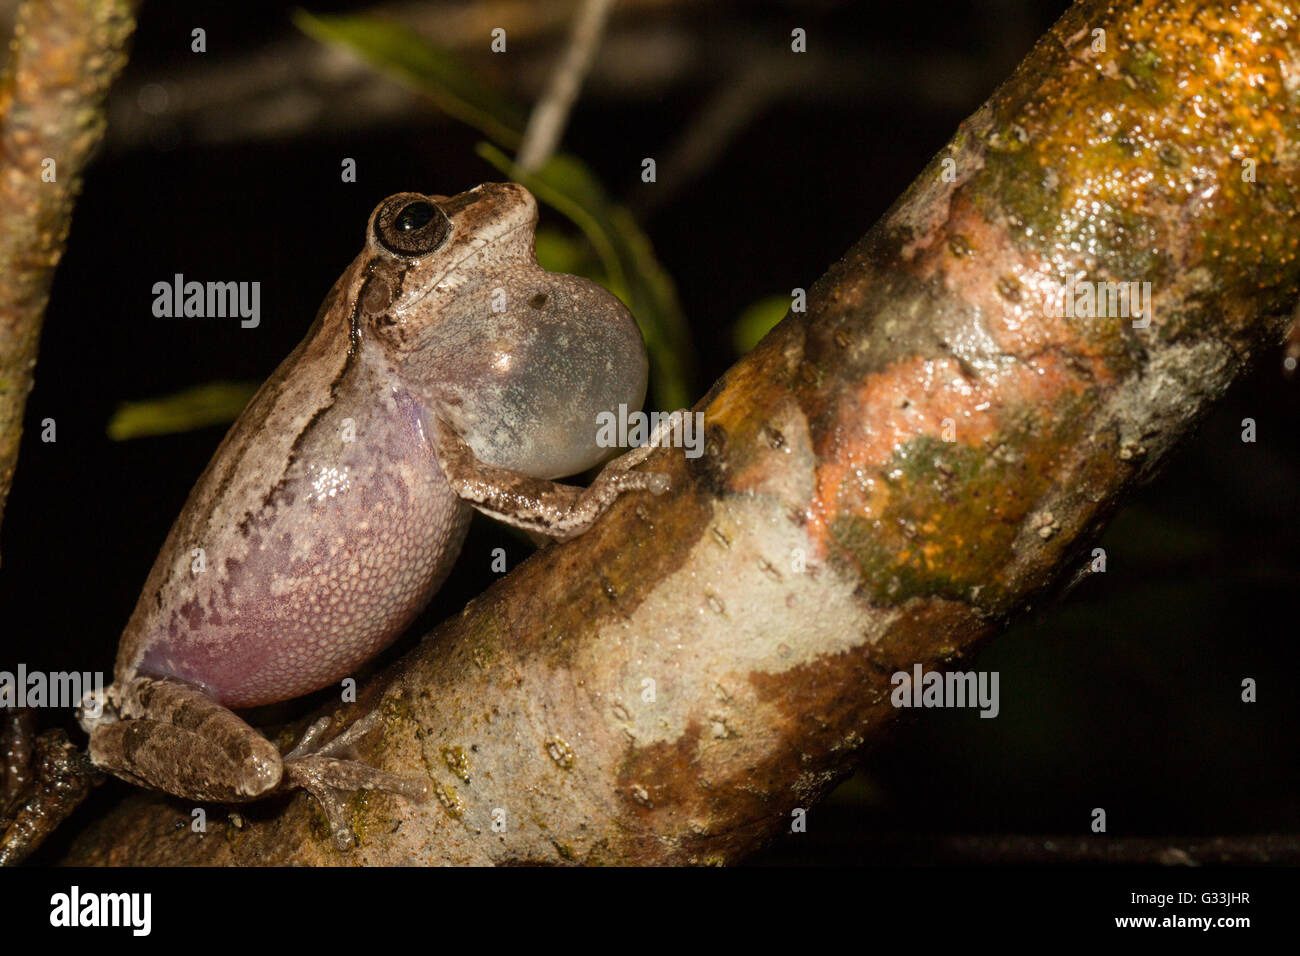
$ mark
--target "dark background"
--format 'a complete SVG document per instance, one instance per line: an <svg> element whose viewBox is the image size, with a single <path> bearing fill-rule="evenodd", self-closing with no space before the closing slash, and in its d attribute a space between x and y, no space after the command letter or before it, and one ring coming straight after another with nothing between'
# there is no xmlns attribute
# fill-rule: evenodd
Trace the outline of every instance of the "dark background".
<svg viewBox="0 0 1300 956"><path fill-rule="evenodd" d="M378 78L372 107L354 85L326 91L284 3L145 3L130 66L116 91L109 140L86 180L48 312L20 464L2 531L1 604L4 626L0 667L110 671L117 638L170 523L226 427L113 443L104 428L118 401L158 396L213 379L263 380L302 336L329 286L360 248L367 213L384 195L403 190L452 193L501 176L473 153L481 136ZM1104 538L1109 570L996 640L967 666L1001 672L1001 716L981 721L975 711L924 711L904 717L890 740L809 819L809 832L778 843L759 862L868 862L887 852L907 860L910 834L1086 833L1092 807L1106 808L1111 835L1270 833L1300 830L1296 626L1300 388L1280 375L1280 352L1269 353L1155 481L1123 510ZM673 64L637 76L635 62L598 65L565 135L564 148L584 158L617 197L644 213L641 221L675 282L695 339L700 369L693 400L735 360L731 327L754 300L811 285L887 207L1064 9L1062 2L983 3L627 3L614 19L609 43L644 40ZM755 55L787 49L792 26L808 29L810 70L769 93L693 179L646 186L639 179L641 157L667 155L708 102L736 84ZM152 285L176 272L196 278L262 282L262 326L248 331L232 320L154 319ZM489 583L490 549L506 547L512 566L528 553L521 539L479 518L454 576L395 654ZM524 103L531 103L563 32L541 29L512 38L508 58L491 59L483 42L457 52ZM152 118L137 108L147 83L174 84L172 108ZM124 791L119 784L103 787L79 814L91 814ZM240 84L260 73L285 79L241 98ZM1258 443L1242 444L1239 422L1248 415L1258 422ZM342 157L358 159L359 183L340 183ZM1259 703L1240 703L1240 681L1259 681ZM208 53L190 53L192 27L207 29ZM40 420L57 420L58 443L39 442ZM313 12L365 7L316 2ZM569 226L546 208L542 224Z"/></svg>

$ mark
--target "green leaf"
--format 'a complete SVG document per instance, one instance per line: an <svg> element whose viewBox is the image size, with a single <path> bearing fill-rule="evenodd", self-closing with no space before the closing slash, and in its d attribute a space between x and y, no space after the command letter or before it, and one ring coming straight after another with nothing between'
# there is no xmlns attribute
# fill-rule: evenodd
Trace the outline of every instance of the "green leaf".
<svg viewBox="0 0 1300 956"><path fill-rule="evenodd" d="M149 400L120 403L108 423L107 432L110 440L119 441L142 437L182 432L232 421L238 416L258 389L258 383L222 381L196 386L171 395Z"/></svg>
<svg viewBox="0 0 1300 956"><path fill-rule="evenodd" d="M317 40L350 49L368 63L432 100L446 113L478 130L493 141L510 148L515 148L520 144L526 116L518 107L489 87L481 83L449 53L435 46L419 34L399 24L367 16L316 15L297 9L292 18L300 29Z"/></svg>
<svg viewBox="0 0 1300 956"><path fill-rule="evenodd" d="M733 343L739 355L744 355L757 345L760 340L785 316L790 306L790 296L778 295L759 300L747 307L738 318L733 328Z"/></svg>
<svg viewBox="0 0 1300 956"><path fill-rule="evenodd" d="M538 228L535 237L535 252L538 263L545 269L552 272L573 274L595 279L596 270L591 268L591 258L587 244L581 240L555 229Z"/></svg>
<svg viewBox="0 0 1300 956"><path fill-rule="evenodd" d="M651 361L651 383L657 405L671 410L688 406L692 355L689 332L676 295L675 285L656 258L649 240L626 209L610 200L598 180L580 160L567 154L556 155L535 173L526 172L510 160L501 150L482 142L477 149L481 156L576 224L594 247L605 269L607 287L627 305L639 324Z"/></svg>

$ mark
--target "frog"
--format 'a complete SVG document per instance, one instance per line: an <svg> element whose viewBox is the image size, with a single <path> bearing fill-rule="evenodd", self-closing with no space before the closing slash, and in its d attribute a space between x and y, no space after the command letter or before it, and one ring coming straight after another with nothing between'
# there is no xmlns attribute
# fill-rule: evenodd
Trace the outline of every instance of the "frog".
<svg viewBox="0 0 1300 956"><path fill-rule="evenodd" d="M544 271L535 257L536 199L516 183L486 183L453 196L400 192L379 203L368 218L364 248L334 284L304 338L255 394L226 434L171 527L119 640L111 685L86 696L78 713L95 767L134 784L195 801L238 804L300 788L316 799L340 850L355 845L345 801L358 790L383 790L417 802L428 798L427 785L352 759L357 742L383 722L375 709L329 740L330 717L319 718L286 754L236 712L292 699L338 683L389 646L433 599L457 559L474 509L543 539L564 541L582 534L624 494L667 492L667 474L636 470L654 445L650 442L610 459L586 488L554 480L595 468L612 453L597 442L596 415L644 402L648 376L646 347L633 316L618 298L590 279Z"/></svg>

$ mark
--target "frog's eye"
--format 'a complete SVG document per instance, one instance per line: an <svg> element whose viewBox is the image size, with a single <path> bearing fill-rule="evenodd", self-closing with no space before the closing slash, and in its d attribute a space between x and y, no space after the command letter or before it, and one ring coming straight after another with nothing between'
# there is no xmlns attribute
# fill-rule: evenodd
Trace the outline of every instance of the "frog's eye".
<svg viewBox="0 0 1300 956"><path fill-rule="evenodd" d="M384 205L375 219L374 231L376 239L384 248L398 256L409 258L422 256L432 252L442 245L450 233L450 221L439 207L425 198L408 194L391 197Z"/></svg>

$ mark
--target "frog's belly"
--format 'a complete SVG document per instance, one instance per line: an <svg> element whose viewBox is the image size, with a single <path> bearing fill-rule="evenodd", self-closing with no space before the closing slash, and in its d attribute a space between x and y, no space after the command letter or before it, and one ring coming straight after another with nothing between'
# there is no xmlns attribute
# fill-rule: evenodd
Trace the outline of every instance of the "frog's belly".
<svg viewBox="0 0 1300 956"><path fill-rule="evenodd" d="M333 495L320 493L319 475L287 490L296 500L272 520L249 528L223 528L206 553L209 566L183 603L165 593L151 616L137 671L155 676L172 676L196 683L226 707L250 707L292 698L341 680L395 639L434 595L454 563L469 523L469 509L455 496L436 466L430 480L408 484L391 476L373 476Z"/></svg>

